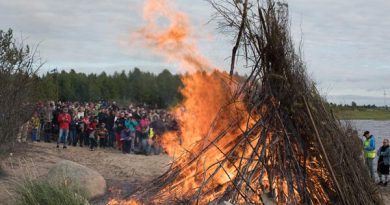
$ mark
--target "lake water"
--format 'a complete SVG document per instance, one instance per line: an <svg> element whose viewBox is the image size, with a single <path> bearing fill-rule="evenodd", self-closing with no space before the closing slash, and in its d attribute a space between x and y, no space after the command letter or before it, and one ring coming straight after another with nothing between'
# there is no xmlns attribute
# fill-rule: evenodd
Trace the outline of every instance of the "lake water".
<svg viewBox="0 0 390 205"><path fill-rule="evenodd" d="M376 143L376 147L377 149L382 145L383 139L387 138L388 139L390 140L390 121L367 120L366 120L352 120L351 123L357 130L360 138L363 139L364 137L362 136L364 131L368 130L371 134L375 136Z"/></svg>
<svg viewBox="0 0 390 205"><path fill-rule="evenodd" d="M390 121L367 120L366 120L351 120L353 121L349 121L352 125L354 127L357 129L359 136L362 140L366 138L362 136L364 131L368 130L371 134L375 136L376 146L376 150L378 150L383 143L383 139L387 139L386 138L390 140ZM374 161L374 169L376 173L377 164L378 156ZM377 179L377 174L376 177Z"/></svg>

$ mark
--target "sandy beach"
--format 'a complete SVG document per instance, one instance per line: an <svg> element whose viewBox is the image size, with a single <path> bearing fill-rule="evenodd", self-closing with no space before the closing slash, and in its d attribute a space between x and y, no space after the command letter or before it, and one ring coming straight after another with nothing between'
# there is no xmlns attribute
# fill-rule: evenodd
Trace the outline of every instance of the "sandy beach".
<svg viewBox="0 0 390 205"><path fill-rule="evenodd" d="M120 199L128 197L130 193L139 187L164 173L169 167L171 159L168 155L154 155L150 156L127 154L121 154L118 150L112 149L99 149L92 151L85 147L68 147L68 149L57 149L54 143L41 143L33 144L20 144L20 148L18 152L8 156L1 162L3 167L8 174L4 177L0 178L0 204L15 204L15 194L13 190L16 184L21 182L26 178L37 178L44 177L52 166L59 161L63 159L72 161L84 165L97 171L105 178L108 187L106 195L90 202L97 205L106 204L111 198ZM377 187L383 197L385 204L390 204L390 187Z"/></svg>

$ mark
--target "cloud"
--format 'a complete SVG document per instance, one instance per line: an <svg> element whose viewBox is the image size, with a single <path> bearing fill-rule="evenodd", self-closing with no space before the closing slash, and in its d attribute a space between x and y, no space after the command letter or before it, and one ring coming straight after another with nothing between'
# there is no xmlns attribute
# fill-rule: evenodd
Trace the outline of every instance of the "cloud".
<svg viewBox="0 0 390 205"><path fill-rule="evenodd" d="M47 0L0 0L0 29L13 28L17 37L20 32L29 44L40 44L41 57L48 62L43 69L48 70L53 67L66 68L74 68L81 72L94 72L102 70L112 71L116 69L138 67L154 72L158 72L167 67L178 68L173 64L165 61L140 45L136 46L129 41L129 34L137 30L143 25L142 14L142 0L80 0L57 1ZM304 0L290 0L289 5L292 22L292 32L296 42L303 38L303 49L309 72L318 83L319 87L325 94L334 96L349 95L374 96L381 97L384 89L390 91L388 80L390 78L390 40L387 36L390 32L390 16L387 12L390 8L390 1L347 0L343 1L331 0L316 1ZM175 0L178 8L189 14L201 52L213 63L220 67L228 68L232 42L229 36L223 36L216 31L217 23L205 24L210 20L213 10L206 1L192 1L189 7L189 0Z"/></svg>
<svg viewBox="0 0 390 205"><path fill-rule="evenodd" d="M379 96L383 89L390 89L389 85L387 82L390 76L390 41L387 35L390 31L390 17L387 12L390 7L390 1L377 1L373 2L361 0L349 0L343 1L329 0L319 1L297 0L289 0L293 22L292 31L297 40L303 32L305 58L308 63L309 72L312 73L315 79L319 84L322 89L328 89L329 94L340 94L349 95L354 94Z"/></svg>

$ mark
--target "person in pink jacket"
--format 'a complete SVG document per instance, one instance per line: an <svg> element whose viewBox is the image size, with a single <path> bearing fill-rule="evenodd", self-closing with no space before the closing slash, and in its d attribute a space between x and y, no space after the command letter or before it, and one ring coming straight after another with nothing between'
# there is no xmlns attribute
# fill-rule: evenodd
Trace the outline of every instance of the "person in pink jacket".
<svg viewBox="0 0 390 205"><path fill-rule="evenodd" d="M150 122L147 117L146 114L143 114L139 124L138 127L138 131L139 129L141 133L140 138L140 152L146 155L148 155L150 152L150 144L148 143L149 137L149 128Z"/></svg>

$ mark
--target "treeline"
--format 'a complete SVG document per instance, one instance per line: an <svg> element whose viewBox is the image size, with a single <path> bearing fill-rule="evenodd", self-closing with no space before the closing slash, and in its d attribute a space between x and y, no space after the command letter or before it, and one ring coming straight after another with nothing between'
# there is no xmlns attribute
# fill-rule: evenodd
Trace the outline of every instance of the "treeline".
<svg viewBox="0 0 390 205"><path fill-rule="evenodd" d="M389 111L389 107L387 105L383 106L378 106L374 104L370 104L366 105L366 104L361 105L357 105L357 103L353 101L352 100L351 104L343 104L329 103L327 104L329 108L337 112L338 111L367 111L371 110L384 111L388 112Z"/></svg>
<svg viewBox="0 0 390 205"><path fill-rule="evenodd" d="M38 80L38 95L41 100L50 100L73 101L85 102L103 100L116 100L121 102L144 103L151 105L157 105L160 107L167 107L175 104L182 98L178 90L182 85L179 75L173 75L169 70L164 70L158 74L147 72L142 72L138 67L128 72L123 71L119 73L116 72L110 76L104 72L98 75L93 73L89 74L79 73L74 70L57 72L57 71L48 72L42 76L37 76Z"/></svg>
<svg viewBox="0 0 390 205"><path fill-rule="evenodd" d="M351 104L343 104L329 103L329 106L333 108L338 108L342 109L340 108L349 109L374 109L378 108L375 104L361 105L357 105L357 103L353 101L352 100Z"/></svg>

